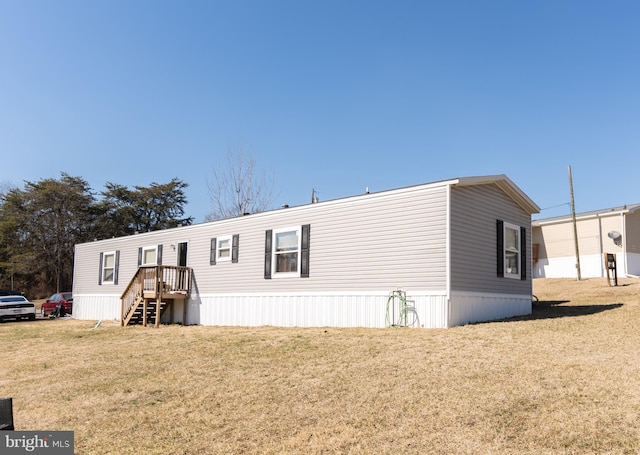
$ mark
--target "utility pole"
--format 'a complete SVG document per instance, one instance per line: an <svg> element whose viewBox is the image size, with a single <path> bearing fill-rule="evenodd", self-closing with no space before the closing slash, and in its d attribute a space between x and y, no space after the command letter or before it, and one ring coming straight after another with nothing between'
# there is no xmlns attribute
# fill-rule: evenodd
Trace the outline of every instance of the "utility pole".
<svg viewBox="0 0 640 455"><path fill-rule="evenodd" d="M579 246L577 228L575 208L573 187L572 180L572 176L571 167L569 164L568 169L569 183L570 189L571 203L572 219L574 238L576 260L577 280L580 281L581 279L580 256L579 255Z"/></svg>

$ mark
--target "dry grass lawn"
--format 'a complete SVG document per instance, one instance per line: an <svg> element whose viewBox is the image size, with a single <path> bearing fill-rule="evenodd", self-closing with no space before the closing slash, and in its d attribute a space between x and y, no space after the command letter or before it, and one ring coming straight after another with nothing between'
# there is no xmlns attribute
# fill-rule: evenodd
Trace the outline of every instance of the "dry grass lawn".
<svg viewBox="0 0 640 455"><path fill-rule="evenodd" d="M74 430L76 454L541 454L640 454L640 280L621 280L621 285L611 289L605 279L581 280L534 280L534 292L540 300L531 316L441 330L405 329L309 329L196 327L122 328L110 321L95 329L92 321L52 320L0 324L0 340L4 351L0 373L0 396L13 396L16 430Z"/></svg>

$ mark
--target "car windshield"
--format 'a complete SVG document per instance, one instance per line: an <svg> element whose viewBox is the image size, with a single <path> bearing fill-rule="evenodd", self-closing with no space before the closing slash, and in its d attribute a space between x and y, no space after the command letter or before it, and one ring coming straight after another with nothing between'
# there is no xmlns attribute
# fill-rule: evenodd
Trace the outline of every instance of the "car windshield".
<svg viewBox="0 0 640 455"><path fill-rule="evenodd" d="M27 299L21 296L12 296L8 297L0 297L0 302L6 302L4 303L13 302L22 302L27 301Z"/></svg>
<svg viewBox="0 0 640 455"><path fill-rule="evenodd" d="M68 300L66 301L72 300L72 293L63 293L62 295L64 300Z"/></svg>

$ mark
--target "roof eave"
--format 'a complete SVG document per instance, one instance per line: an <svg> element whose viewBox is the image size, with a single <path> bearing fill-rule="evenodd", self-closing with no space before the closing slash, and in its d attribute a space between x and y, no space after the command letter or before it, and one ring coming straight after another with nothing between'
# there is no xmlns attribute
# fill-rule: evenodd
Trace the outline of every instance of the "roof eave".
<svg viewBox="0 0 640 455"><path fill-rule="evenodd" d="M540 213L540 207L530 198L514 183L504 174L497 175L459 178L454 185L461 186L466 186L484 184L495 184L514 200L517 204L530 214Z"/></svg>

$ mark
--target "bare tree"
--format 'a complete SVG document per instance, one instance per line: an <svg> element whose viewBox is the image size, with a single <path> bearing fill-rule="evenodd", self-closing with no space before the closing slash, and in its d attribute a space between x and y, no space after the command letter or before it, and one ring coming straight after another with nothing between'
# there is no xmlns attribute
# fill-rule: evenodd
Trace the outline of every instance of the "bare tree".
<svg viewBox="0 0 640 455"><path fill-rule="evenodd" d="M222 163L214 169L213 182L207 181L213 210L206 217L207 221L229 218L246 214L262 212L272 208L274 193L274 183L273 178L268 178L265 174L256 177L256 161L253 156L245 154L242 146L235 148L228 148Z"/></svg>

